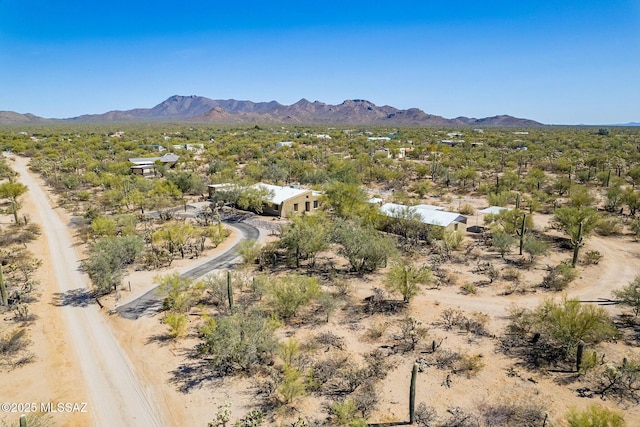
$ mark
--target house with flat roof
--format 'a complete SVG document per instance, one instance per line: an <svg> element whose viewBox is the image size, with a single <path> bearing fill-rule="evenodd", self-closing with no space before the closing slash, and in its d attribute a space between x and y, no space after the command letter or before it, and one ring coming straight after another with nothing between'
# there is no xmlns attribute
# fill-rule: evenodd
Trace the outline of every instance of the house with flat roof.
<svg viewBox="0 0 640 427"><path fill-rule="evenodd" d="M131 168L131 173L140 175L147 176L155 175L155 163L158 161L163 164L173 167L177 162L180 156L168 153L160 157L136 158L129 158L129 162L134 164Z"/></svg>
<svg viewBox="0 0 640 427"><path fill-rule="evenodd" d="M319 198L322 193L312 190L299 188L296 186L290 186L286 187L262 183L251 186L255 188L267 189L271 195L263 208L263 214L274 215L284 217L293 212L303 212L310 213L318 209L319 205Z"/></svg>
<svg viewBox="0 0 640 427"><path fill-rule="evenodd" d="M285 217L292 212L303 213L311 213L319 208L319 199L322 193L314 190L300 188L297 186L280 186L263 183L258 183L248 187L250 188L267 190L267 200L265 200L262 210L262 214ZM236 184L226 183L221 184L213 184L208 186L209 198L214 199L216 193L234 190L238 188Z"/></svg>
<svg viewBox="0 0 640 427"><path fill-rule="evenodd" d="M394 203L386 203L380 207L380 212L389 217L401 219L415 219L427 225L438 226L458 231L460 224L467 224L467 218L459 213L445 211L438 207L429 205L408 206Z"/></svg>

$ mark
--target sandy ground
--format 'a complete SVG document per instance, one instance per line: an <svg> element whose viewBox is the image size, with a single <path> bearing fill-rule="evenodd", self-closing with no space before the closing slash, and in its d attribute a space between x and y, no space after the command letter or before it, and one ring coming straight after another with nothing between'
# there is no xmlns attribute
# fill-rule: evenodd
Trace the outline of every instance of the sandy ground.
<svg viewBox="0 0 640 427"><path fill-rule="evenodd" d="M160 408L154 403L153 392L138 381L134 367L119 346L97 305L74 300L61 305L49 305L50 309L63 319L55 324L76 355L73 367L79 371L75 379L86 391L87 413L91 420L73 420L72 425L94 425L98 426L117 425L165 426ZM86 279L78 269L78 256L65 221L51 208L51 201L39 184L26 168L27 159L15 158L14 167L20 174L20 181L29 187L28 197L35 208L31 218L42 226L44 239L49 249L44 270L50 273L43 287L47 292L58 291L66 298L86 289ZM41 313L34 313L44 318L49 318L49 309ZM51 391L58 391L54 383ZM74 360L72 355L69 360Z"/></svg>
<svg viewBox="0 0 640 427"><path fill-rule="evenodd" d="M450 386L444 385L448 372L430 370L417 376L417 400L435 408L441 417L454 407L476 413L478 404L519 398L541 402L549 411L553 422L557 423L569 407L596 403L623 410L629 426L640 425L640 409L636 406L625 407L612 402L578 397L571 385L559 385L559 376L541 372L531 372L516 366L516 361L499 353L492 338L478 338L462 332L447 332L434 324L445 308L458 308L469 314L478 311L489 316L488 330L499 336L506 321L504 316L510 305L515 304L532 307L553 294L541 291L523 294L501 295L508 284L501 279L489 286L479 288L475 295L462 295L459 287L462 283L486 278L472 272L476 262L444 265L456 275L456 285L425 290L411 302L411 313L430 328L429 340L446 337L441 348L481 355L485 366L475 377L452 375ZM174 370L187 361L187 351L198 342L193 336L177 342L165 340L166 326L161 324L161 315L140 318L134 321L107 314L116 302L108 297L101 315L134 368L137 377L147 393L155 398L167 426L202 426L212 419L219 405L231 400L234 421L255 405L254 381L249 378L215 380L205 379L187 392L180 391ZM33 309L40 319L29 329L37 362L5 375L0 388L2 398L19 401L86 400L90 398L77 355L70 343L70 335L60 308L50 304L56 288L51 279L53 270L45 238L32 244L32 251L44 260L40 273L42 298ZM581 276L569 287L567 295L585 300L611 297L611 291L627 284L640 272L640 244L625 236L607 238L591 236L583 250L597 249L605 256L599 265L580 267ZM379 405L370 418L371 422L398 422L407 420L408 390L411 367L418 354L395 358L392 370L378 387ZM328 324L301 328L296 335L302 340L324 329L344 337L347 349L355 353L363 353L391 340L394 332L391 327L383 339L373 342L365 337L366 331L372 324L394 320L384 316L370 316L354 329L350 307L342 307L333 314ZM123 291L121 304L153 287L153 277L160 272L132 272L124 281L131 282L132 292ZM353 300L356 305L376 286L381 287L382 273L354 282ZM567 251L542 258L537 267L526 273L524 282L538 284L545 272L544 266L569 257ZM299 414L322 419L327 415L312 395L296 405ZM86 414L55 414L55 425L90 425L92 418ZM178 260L164 272L183 271L202 262L204 257L196 260ZM537 228L544 228L550 217L535 215ZM602 350L611 357L618 349L606 344ZM25 212L32 212L29 197L25 197ZM218 251L239 237L233 235ZM613 313L619 312L620 307L606 306ZM638 356L637 348L626 349ZM495 264L501 264L497 254Z"/></svg>

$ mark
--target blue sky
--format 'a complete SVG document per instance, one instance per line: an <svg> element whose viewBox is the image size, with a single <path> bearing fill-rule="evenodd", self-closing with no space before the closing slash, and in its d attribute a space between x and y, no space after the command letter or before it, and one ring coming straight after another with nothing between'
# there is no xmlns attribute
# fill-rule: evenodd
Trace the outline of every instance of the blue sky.
<svg viewBox="0 0 640 427"><path fill-rule="evenodd" d="M0 109L57 118L156 105L172 95L200 95L215 99L244 99L292 104L302 98L334 104L356 98L404 109L414 107L449 118L458 116L483 117L504 113L552 124L604 124L640 121L640 0L522 1L484 0L398 1L358 0L226 2L209 0L163 1L148 2L113 0L108 2L32 0L0 0Z"/></svg>

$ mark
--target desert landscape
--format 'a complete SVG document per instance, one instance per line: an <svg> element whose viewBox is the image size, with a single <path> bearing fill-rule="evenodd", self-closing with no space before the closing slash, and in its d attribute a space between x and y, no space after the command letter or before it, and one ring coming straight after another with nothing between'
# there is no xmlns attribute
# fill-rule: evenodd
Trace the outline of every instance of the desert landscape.
<svg viewBox="0 0 640 427"><path fill-rule="evenodd" d="M405 197L452 212L466 211L465 231L424 231L418 223L380 219L381 237L367 237L370 247L393 242L377 265L359 272L339 235L341 226L351 238L363 232L344 220L347 206L332 199L330 185L319 213L283 219L226 208L219 211L236 222L211 220L221 241L206 240L185 248L189 256L174 255L168 265L152 260L154 268L141 258L126 267L119 286L95 294L86 271L97 237L96 219L89 229L80 212L91 210L91 203L75 202L70 192L60 193L33 171L27 157L5 152L6 165L18 172L18 180L29 188L21 197L19 223L40 225L42 233L24 246L41 261L32 276L37 286L26 317L5 309L2 333L24 328L29 342L22 359L4 365L3 395L16 402L38 402L28 425L101 425L115 414L138 425L249 425L409 425L412 368L417 365L414 424L428 426L568 425L569 412L598 408L622 414L628 426L640 422L634 378L621 387L608 372L633 367L638 356L634 308L621 303L615 293L637 280L640 264L640 246L627 213L613 233L596 232L581 240L579 257L570 280L561 267L570 263L573 250L558 225L557 203L550 199L536 209L527 192L506 203L510 208L496 215L479 213L490 204L487 197L458 177L454 189L427 177L431 190L419 196L416 178L408 192L373 181L368 186L369 193L402 203ZM591 307L606 315L616 329L594 343L583 333L584 361L576 365L576 347L557 349L544 339L553 323L529 324L546 303L546 310ZM205 338L227 319L251 320L255 309L262 313L257 335L273 330L274 346L250 360L235 357L231 363L218 360L221 350ZM173 219L151 218L151 237L173 222L197 225L209 206L194 195L174 206ZM546 251L518 253L518 228L547 243ZM398 166L438 165L443 159L432 154L425 161L377 158L391 172ZM318 236L334 226L333 236L312 253L302 244L314 241L313 235L293 234L317 226ZM87 404L84 411L41 412L40 402L75 402ZM151 292L153 302L135 318L122 317L123 308L137 303L160 284L161 291ZM508 211L527 212L504 247L498 242L508 230ZM416 280L413 291L391 286L397 271ZM560 203L574 203L584 187L597 194L599 187L574 184L573 192L565 193ZM291 307L276 290L287 293L294 289L310 294ZM203 273L201 268L229 251L235 251L231 261ZM3 423L16 426L20 413L1 413ZM16 228L13 214L2 215L2 230ZM541 183L550 193L559 175L550 174ZM259 230L256 241L246 238L246 226ZM155 251L162 242L153 237L146 244ZM368 215L368 208L357 206L359 216ZM61 275L60 270L77 272L78 277ZM606 205L607 200L599 196L592 203ZM522 176L536 168L523 165ZM135 227L140 231L150 226L141 222ZM522 337L516 331L530 327ZM92 195L97 201L103 189Z"/></svg>

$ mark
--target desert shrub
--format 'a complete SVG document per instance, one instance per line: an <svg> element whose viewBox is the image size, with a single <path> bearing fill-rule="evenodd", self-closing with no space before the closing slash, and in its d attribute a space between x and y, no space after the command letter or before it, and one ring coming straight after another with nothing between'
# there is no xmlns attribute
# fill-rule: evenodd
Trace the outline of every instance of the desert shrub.
<svg viewBox="0 0 640 427"><path fill-rule="evenodd" d="M383 337L389 326L388 322L376 322L369 327L365 333L366 337L374 341L379 339Z"/></svg>
<svg viewBox="0 0 640 427"><path fill-rule="evenodd" d="M351 396L357 409L364 419L366 418L375 410L378 403L378 395L374 383L371 381L367 381L358 388Z"/></svg>
<svg viewBox="0 0 640 427"><path fill-rule="evenodd" d="M427 406L424 402L420 402L415 410L415 422L417 426L422 427L436 427L437 414L433 408Z"/></svg>
<svg viewBox="0 0 640 427"><path fill-rule="evenodd" d="M330 352L328 357L314 361L312 365L311 372L312 382L317 385L320 391L326 391L329 383L337 374L337 372L350 363L350 359L347 355L334 352Z"/></svg>
<svg viewBox="0 0 640 427"><path fill-rule="evenodd" d="M187 323L188 323L186 315L172 312L170 312L163 318L162 322L169 327L169 333L172 338L181 338L185 336L187 331Z"/></svg>
<svg viewBox="0 0 640 427"><path fill-rule="evenodd" d="M516 268L508 267L503 270L502 274L502 278L505 280L513 282L520 282L522 276L521 272L517 269Z"/></svg>
<svg viewBox="0 0 640 427"><path fill-rule="evenodd" d="M495 427L510 427L514 426L525 427L536 427L544 425L547 415L543 406L534 400L529 396L518 396L506 395L492 402L479 405L479 409L482 418L486 426Z"/></svg>
<svg viewBox="0 0 640 427"><path fill-rule="evenodd" d="M618 363L608 363L589 373L590 385L590 390L594 393L599 395L603 398L611 398L629 401L636 403L640 403L640 360L634 359L629 360L625 359Z"/></svg>
<svg viewBox="0 0 640 427"><path fill-rule="evenodd" d="M400 332L399 339L404 348L405 351L413 351L416 347L418 343L428 336L428 328L423 327L421 321L412 316L407 316L399 321L399 325Z"/></svg>
<svg viewBox="0 0 640 427"><path fill-rule="evenodd" d="M556 266L549 266L547 275L543 279L541 286L554 291L560 291L566 289L571 282L577 278L577 270L568 262L562 262Z"/></svg>
<svg viewBox="0 0 640 427"><path fill-rule="evenodd" d="M461 320L464 316L464 312L458 309L449 308L442 311L440 318L440 322L446 330L450 330L454 327L459 325Z"/></svg>
<svg viewBox="0 0 640 427"><path fill-rule="evenodd" d="M258 367L272 362L274 354L278 346L273 325L266 319L256 312L239 312L229 316L216 319L208 318L200 329L201 341L198 347L199 352L207 357L213 369L219 373L224 375L236 372L252 372Z"/></svg>
<svg viewBox="0 0 640 427"><path fill-rule="evenodd" d="M317 344L324 346L332 347L338 349L342 350L344 347L344 339L336 335L331 332L322 332L315 336L313 341Z"/></svg>
<svg viewBox="0 0 640 427"><path fill-rule="evenodd" d="M465 295L470 295L468 294L475 295L477 292L477 286L470 282L466 282L460 287L460 291Z"/></svg>
<svg viewBox="0 0 640 427"><path fill-rule="evenodd" d="M573 363L575 359L575 353L578 343L582 341L589 346L605 340L614 338L617 333L611 322L608 312L602 307L586 304L581 304L579 300L564 297L560 300L548 299L532 310L515 307L511 308L509 314L510 322L507 327L507 332L501 339L501 347L507 354L512 353L524 359L529 363L536 367L546 364L554 364L564 361Z"/></svg>
<svg viewBox="0 0 640 427"><path fill-rule="evenodd" d="M450 416L438 424L438 427L477 427L478 423L477 416L473 414L470 414L459 408L457 407L448 409Z"/></svg>
<svg viewBox="0 0 640 427"><path fill-rule="evenodd" d="M595 229L596 233L602 236L609 236L618 234L621 232L621 228L620 223L618 219L614 217L607 217L609 218L604 218L599 221Z"/></svg>
<svg viewBox="0 0 640 427"><path fill-rule="evenodd" d="M284 367L280 384L277 389L283 404L290 404L307 394L307 387L304 375L298 368L289 365Z"/></svg>
<svg viewBox="0 0 640 427"><path fill-rule="evenodd" d="M272 301L274 309L278 316L284 319L288 319L294 316L298 310L319 296L321 292L320 283L316 277L312 277L297 275L290 275L278 279L266 289Z"/></svg>
<svg viewBox="0 0 640 427"><path fill-rule="evenodd" d="M419 293L421 286L429 283L432 277L431 270L425 267L418 267L410 264L402 263L395 263L389 270L386 277L385 285L389 291L401 294L404 302L408 303L411 299Z"/></svg>
<svg viewBox="0 0 640 427"><path fill-rule="evenodd" d="M452 372L455 374L465 374L468 378L476 375L483 369L485 365L482 354L473 355L463 354L456 362L453 367Z"/></svg>
<svg viewBox="0 0 640 427"><path fill-rule="evenodd" d="M364 355L366 374L367 378L379 380L385 378L392 368L392 364L388 356L380 349L376 349L369 353Z"/></svg>
<svg viewBox="0 0 640 427"><path fill-rule="evenodd" d="M367 423L365 418L361 416L354 400L352 399L343 399L345 400L334 402L329 405L329 412L332 418L332 424L342 427L366 427Z"/></svg>
<svg viewBox="0 0 640 427"><path fill-rule="evenodd" d="M244 240L238 244L238 253L242 258L244 264L247 265L254 264L257 262L261 252L261 248L256 240Z"/></svg>
<svg viewBox="0 0 640 427"><path fill-rule="evenodd" d="M637 317L640 313L640 274L634 278L634 280L624 287L620 289L613 292L613 296L623 305L632 308L635 316Z"/></svg>
<svg viewBox="0 0 640 427"><path fill-rule="evenodd" d="M574 408L569 411L566 416L566 420L570 427L625 427L626 423L622 414L604 407L593 404L583 410L579 410Z"/></svg>
<svg viewBox="0 0 640 427"><path fill-rule="evenodd" d="M456 327L468 333L472 333L476 335L488 335L486 328L489 318L486 314L480 312L476 312L468 316L462 311L458 309L453 309L449 308L444 310L441 315L440 320L438 324L442 325L447 331L455 327Z"/></svg>
<svg viewBox="0 0 640 427"><path fill-rule="evenodd" d="M459 213L463 215L467 215L470 216L475 214L475 209L472 205L465 203L458 209Z"/></svg>
<svg viewBox="0 0 640 427"><path fill-rule="evenodd" d="M162 276L158 276L154 279L158 285L158 294L164 297L163 304L163 309L170 311L181 313L186 313L198 302L202 295L204 288L204 284L200 281L196 282L190 278L182 277L177 272Z"/></svg>
<svg viewBox="0 0 640 427"><path fill-rule="evenodd" d="M595 250L592 250L585 252L584 255L583 263L587 265L597 265L603 257L603 256L599 251Z"/></svg>

